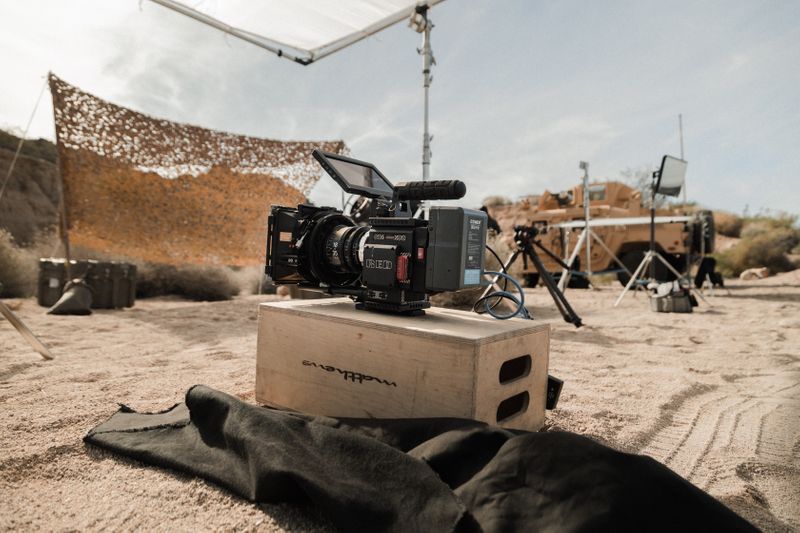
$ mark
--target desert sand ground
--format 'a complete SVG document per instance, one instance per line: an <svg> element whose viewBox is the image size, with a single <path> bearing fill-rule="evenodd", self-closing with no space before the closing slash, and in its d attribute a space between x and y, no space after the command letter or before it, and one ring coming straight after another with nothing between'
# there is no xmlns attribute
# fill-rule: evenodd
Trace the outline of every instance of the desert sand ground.
<svg viewBox="0 0 800 533"><path fill-rule="evenodd" d="M136 463L84 445L81 439L88 429L107 418L121 401L139 410L159 410L180 401L187 387L200 382L253 402L257 303L270 297L246 296L229 302L199 303L174 299L141 300L130 310L97 312L89 317L50 317L32 299L7 302L52 349L56 360L44 362L5 321L0 321L0 529L158 530L175 529L318 530L330 527L311 508L288 505L253 505L201 480ZM751 282L730 282L730 294L719 290L691 315L651 313L644 295L628 296L617 310L610 307L619 291L617 286L566 293L587 325L579 330L561 321L544 289L528 291L528 301L536 319L552 322L551 373L566 381L558 410L548 412L547 429L563 429L589 435L619 449L651 455L767 531L800 530L800 272Z"/></svg>

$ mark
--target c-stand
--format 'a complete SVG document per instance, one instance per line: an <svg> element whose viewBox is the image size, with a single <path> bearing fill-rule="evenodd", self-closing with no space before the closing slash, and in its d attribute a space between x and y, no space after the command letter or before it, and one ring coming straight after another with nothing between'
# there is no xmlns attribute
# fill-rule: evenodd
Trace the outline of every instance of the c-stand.
<svg viewBox="0 0 800 533"><path fill-rule="evenodd" d="M524 265L526 269L528 260L532 262L539 274L540 278L552 297L556 306L566 322L572 323L576 328L582 325L581 319L571 307L564 294L558 287L551 274L545 267L537 253L536 248L541 250L563 268L570 269L559 257L545 247L535 238L539 232L537 228L530 226L514 226L515 234L514 238L517 248L509 257L502 266L502 272L508 272L509 267L522 255ZM497 276L483 293L481 298L489 295L498 280Z"/></svg>

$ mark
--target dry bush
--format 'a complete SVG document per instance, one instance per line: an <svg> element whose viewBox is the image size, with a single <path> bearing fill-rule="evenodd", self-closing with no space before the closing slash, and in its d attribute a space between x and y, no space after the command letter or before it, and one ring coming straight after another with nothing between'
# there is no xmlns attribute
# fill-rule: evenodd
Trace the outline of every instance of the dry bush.
<svg viewBox="0 0 800 533"><path fill-rule="evenodd" d="M749 231L746 225L742 235L742 240L735 246L717 255L719 269L723 275L730 277L736 277L743 271L749 268L766 267L773 273L793 270L795 266L787 255L800 243L800 231L793 228L775 228L763 231L759 231L755 228Z"/></svg>
<svg viewBox="0 0 800 533"><path fill-rule="evenodd" d="M40 257L50 257L58 247L59 243L57 235L50 230L45 230L35 233L32 242L25 246L19 246L11 234L6 229L0 228L0 282L3 286L0 296L5 297L28 297L36 295Z"/></svg>
<svg viewBox="0 0 800 533"><path fill-rule="evenodd" d="M498 195L494 195L485 198L482 202L482 205L488 208L493 208L512 204L512 200L506 196Z"/></svg>
<svg viewBox="0 0 800 533"><path fill-rule="evenodd" d="M110 254L75 247L72 251L75 259L94 259L104 261L124 261L136 263L138 267L137 278L137 298L175 294L194 300L227 300L241 292L257 293L262 271L261 267L236 268L187 265L178 267L168 265L136 261ZM2 286L1 297L30 297L36 294L38 276L39 258L51 256L60 249L57 234L50 232L37 234L33 245L24 247L18 246L9 232L0 227L0 282Z"/></svg>
<svg viewBox="0 0 800 533"><path fill-rule="evenodd" d="M617 274L610 273L608 274L595 274L588 277L593 287L605 287L612 286L616 287L618 282Z"/></svg>
<svg viewBox="0 0 800 533"><path fill-rule="evenodd" d="M17 246L11 234L4 229L0 228L0 282L2 286L0 297L28 297L34 295L36 291L38 260L38 254L32 249Z"/></svg>
<svg viewBox="0 0 800 533"><path fill-rule="evenodd" d="M240 282L235 272L227 267L188 265L178 267L170 265L151 263L144 263L139 265L137 276L137 297L142 298L172 294L182 296L189 299L211 301L227 300L240 293Z"/></svg>
<svg viewBox="0 0 800 533"><path fill-rule="evenodd" d="M744 222L742 218L732 213L721 211L714 211L714 219L716 232L724 236L738 238L740 237Z"/></svg>
<svg viewBox="0 0 800 533"><path fill-rule="evenodd" d="M261 294L265 293L266 283L266 277L263 266L248 266L246 267L231 267L231 276L233 280L239 287L242 294Z"/></svg>

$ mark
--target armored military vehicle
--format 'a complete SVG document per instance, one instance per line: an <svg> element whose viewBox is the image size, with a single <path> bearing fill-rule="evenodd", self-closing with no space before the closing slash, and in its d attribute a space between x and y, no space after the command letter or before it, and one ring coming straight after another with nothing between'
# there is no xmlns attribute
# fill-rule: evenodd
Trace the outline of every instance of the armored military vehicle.
<svg viewBox="0 0 800 533"><path fill-rule="evenodd" d="M573 266L573 270L597 274L614 272L623 286L629 279L629 275L614 259L615 255L631 273L638 266L649 246L650 217L649 207L643 205L641 192L620 182L591 183L588 187L589 215L592 230L605 246L594 240L591 245L591 269L586 269L586 251L582 248ZM538 198L538 205L527 210L526 224L538 228L540 243L560 257L568 257L575 247L585 224L584 187L580 185L553 195L548 190ZM687 269L687 253L691 259L714 251L714 221L711 211L701 211L684 216L667 209L658 209L656 213L655 240L657 249L680 273ZM531 264L523 271L527 283L530 287L538 282L538 274ZM656 279L666 281L674 277L660 262L656 270ZM552 259L542 256L547 269L560 276L561 268ZM572 276L571 286L586 285L586 276Z"/></svg>

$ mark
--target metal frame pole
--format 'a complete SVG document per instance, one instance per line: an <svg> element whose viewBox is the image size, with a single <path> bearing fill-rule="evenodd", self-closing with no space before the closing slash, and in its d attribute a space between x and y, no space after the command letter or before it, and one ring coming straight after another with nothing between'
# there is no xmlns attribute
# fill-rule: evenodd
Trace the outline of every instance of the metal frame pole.
<svg viewBox="0 0 800 533"><path fill-rule="evenodd" d="M422 180L427 182L430 178L430 172L431 152L430 145L432 138L429 129L429 91L432 81L431 68L435 63L431 47L430 39L433 26L432 22L427 17L428 8L427 4L416 7L418 12L424 21L424 29L422 32L422 46L419 52L423 57L423 85L424 101L423 124L422 169ZM424 218L429 220L429 202L423 202L424 208Z"/></svg>
<svg viewBox="0 0 800 533"><path fill-rule="evenodd" d="M649 251L651 256L656 252L655 247L655 216L656 206L655 208L656 191L660 181L660 171L653 173L652 177L650 213L651 217L650 228L650 236ZM651 280L655 280L656 277L655 272L655 264L650 260L649 276Z"/></svg>
<svg viewBox="0 0 800 533"><path fill-rule="evenodd" d="M430 168L431 153L430 146L431 138L429 130L429 90L432 80L431 69L433 58L430 43L431 28L432 24L427 18L427 8L421 13L426 22L423 34L422 54L423 56L423 73L424 107L423 139L422 162L422 178L424 182L430 179Z"/></svg>
<svg viewBox="0 0 800 533"><path fill-rule="evenodd" d="M569 267L569 269L562 269L562 275L558 283L559 290L564 291L571 275L570 269L572 269L574 262L578 255L581 247L588 239L589 229L584 229L581 233L574 249L572 253L565 262Z"/></svg>
<svg viewBox="0 0 800 533"><path fill-rule="evenodd" d="M589 233L591 231L589 223L590 221L590 208L588 167L588 163L584 162L581 162L580 167L584 170L583 183L583 195L585 226L585 232ZM591 243L592 239L588 238L585 242L586 248L586 266L585 270L588 275L592 275L591 258Z"/></svg>

